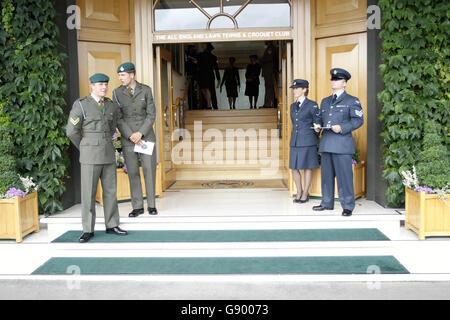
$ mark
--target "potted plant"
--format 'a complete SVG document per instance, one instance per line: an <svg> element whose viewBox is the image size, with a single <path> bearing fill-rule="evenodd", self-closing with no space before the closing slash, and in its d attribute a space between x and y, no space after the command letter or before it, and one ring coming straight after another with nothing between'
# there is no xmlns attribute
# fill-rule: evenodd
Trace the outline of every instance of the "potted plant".
<svg viewBox="0 0 450 320"><path fill-rule="evenodd" d="M113 144L115 148L116 159L117 175L117 200L120 201L131 200L131 194L128 175L127 174L127 169L123 155L121 141L121 136L117 130L113 137ZM101 182L99 182L96 195L96 201L99 202L103 207L102 192L102 187ZM140 168L141 181L142 185L143 194L145 197L145 186L142 168Z"/></svg>
<svg viewBox="0 0 450 320"><path fill-rule="evenodd" d="M0 239L14 239L18 242L22 241L24 236L30 233L39 231L37 187L31 178L24 178L20 177L17 171L15 158L11 154L13 146L6 134L2 133L0 128L0 226Z"/></svg>
<svg viewBox="0 0 450 320"><path fill-rule="evenodd" d="M410 229L418 234L419 239L423 240L428 236L450 236L450 204L449 200L450 182L450 161L448 155L448 137L442 133L442 126L433 120L425 124L425 129L422 150L418 155L417 166L413 166L412 171L402 171L403 181L405 188L405 228Z"/></svg>

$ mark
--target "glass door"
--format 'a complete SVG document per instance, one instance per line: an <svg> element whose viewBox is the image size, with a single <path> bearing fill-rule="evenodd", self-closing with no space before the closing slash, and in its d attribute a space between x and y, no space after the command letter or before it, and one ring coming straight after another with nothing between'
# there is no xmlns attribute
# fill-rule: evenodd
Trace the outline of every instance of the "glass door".
<svg viewBox="0 0 450 320"><path fill-rule="evenodd" d="M173 143L171 138L174 127L173 93L172 78L172 58L170 52L161 46L156 46L156 68L157 97L158 119L158 143L162 186L162 190L165 190L176 181L176 172L171 158L171 154Z"/></svg>

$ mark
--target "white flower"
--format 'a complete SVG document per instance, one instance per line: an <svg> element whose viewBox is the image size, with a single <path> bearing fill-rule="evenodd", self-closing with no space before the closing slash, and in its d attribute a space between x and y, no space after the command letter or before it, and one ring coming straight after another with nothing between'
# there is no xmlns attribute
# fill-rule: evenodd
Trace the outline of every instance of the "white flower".
<svg viewBox="0 0 450 320"><path fill-rule="evenodd" d="M413 170L412 174L409 170L407 171L401 171L402 176L404 177L403 181L403 185L407 186L409 188L414 190L414 189L419 187L419 183L417 178L415 166L413 166Z"/></svg>
<svg viewBox="0 0 450 320"><path fill-rule="evenodd" d="M31 177L21 177L19 174L19 177L23 184L25 189L25 193L28 194L31 190L31 192L36 190L38 189L36 185L33 181L33 178Z"/></svg>

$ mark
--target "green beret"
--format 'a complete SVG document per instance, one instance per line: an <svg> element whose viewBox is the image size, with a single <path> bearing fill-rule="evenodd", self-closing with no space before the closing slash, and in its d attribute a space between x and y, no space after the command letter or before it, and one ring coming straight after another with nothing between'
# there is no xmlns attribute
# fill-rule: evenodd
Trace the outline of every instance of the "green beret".
<svg viewBox="0 0 450 320"><path fill-rule="evenodd" d="M91 83L105 82L109 82L110 79L109 78L107 75L101 73L97 73L93 75L92 75L89 79Z"/></svg>
<svg viewBox="0 0 450 320"><path fill-rule="evenodd" d="M121 64L118 68L117 72L119 73L122 72L126 72L135 71L135 67L134 64L130 62L126 62L126 63Z"/></svg>

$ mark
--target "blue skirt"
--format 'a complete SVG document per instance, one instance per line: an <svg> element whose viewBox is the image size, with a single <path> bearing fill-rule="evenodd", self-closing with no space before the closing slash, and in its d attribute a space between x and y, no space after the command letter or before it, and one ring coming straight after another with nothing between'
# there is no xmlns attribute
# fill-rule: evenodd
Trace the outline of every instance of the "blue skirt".
<svg viewBox="0 0 450 320"><path fill-rule="evenodd" d="M317 146L307 146L305 147L290 147L290 155L289 168L292 169L302 170L307 169L314 169L319 168L318 155Z"/></svg>

